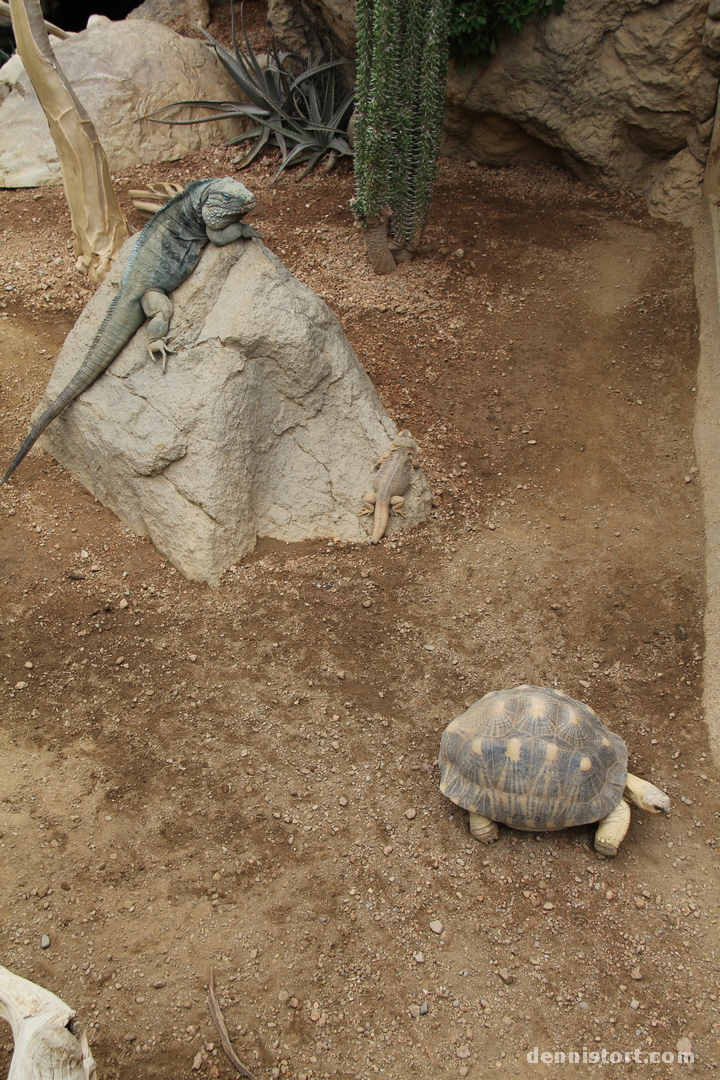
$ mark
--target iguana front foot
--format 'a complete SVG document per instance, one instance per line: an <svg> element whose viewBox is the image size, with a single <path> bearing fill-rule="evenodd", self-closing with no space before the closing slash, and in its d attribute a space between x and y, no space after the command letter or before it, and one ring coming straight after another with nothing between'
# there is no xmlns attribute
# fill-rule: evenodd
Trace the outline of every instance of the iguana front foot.
<svg viewBox="0 0 720 1080"><path fill-rule="evenodd" d="M255 239L264 240L264 234L258 229L250 224L242 223L243 226L241 236L246 239Z"/></svg>
<svg viewBox="0 0 720 1080"><path fill-rule="evenodd" d="M149 343L147 347L149 355L154 362L162 358L162 371L164 375L166 371L167 356L175 352L175 350L168 346L162 339L158 339ZM159 355L154 354L156 349Z"/></svg>

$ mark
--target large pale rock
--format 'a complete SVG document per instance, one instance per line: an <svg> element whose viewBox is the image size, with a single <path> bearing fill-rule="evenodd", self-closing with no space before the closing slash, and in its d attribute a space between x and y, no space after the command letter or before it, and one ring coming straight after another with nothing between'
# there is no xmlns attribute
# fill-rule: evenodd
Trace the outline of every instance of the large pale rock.
<svg viewBox="0 0 720 1080"><path fill-rule="evenodd" d="M467 65L463 71L453 66L449 78L443 151L495 165L541 160L558 161L589 183L612 189L624 188L649 195L649 210L666 217L686 216L688 199L698 198L697 169L668 164L687 147L699 162L707 152L708 123L715 109L720 58L720 2L703 0L566 0L563 12L531 20L516 34L507 33L488 65ZM270 0L269 17L280 33L297 25L303 11L349 48L355 43L350 0Z"/></svg>
<svg viewBox="0 0 720 1080"><path fill-rule="evenodd" d="M148 536L186 577L215 584L227 567L254 547L258 535L290 541L335 536L351 541L366 542L371 519L359 518L377 459L397 432L332 312L258 241L248 241L206 250L198 267L174 294L175 309L169 342L176 352L169 357L166 373L146 354L147 332L142 328L104 374L46 430L44 445L102 502L139 534ZM128 241L105 283L86 307L61 352L44 400L49 403L77 370L113 296L133 240ZM407 517L391 519L391 530L415 524L430 512L430 495L422 473L417 469L406 499Z"/></svg>
<svg viewBox="0 0 720 1080"><path fill-rule="evenodd" d="M188 23L200 26L204 28L210 24L211 17L209 0L146 0L128 14L127 19L139 19L156 21L165 24L175 25L179 23Z"/></svg>
<svg viewBox="0 0 720 1080"><path fill-rule="evenodd" d="M63 41L53 42L54 53L78 96L93 121L113 172L159 161L175 160L210 144L225 140L241 130L234 121L176 127L154 123L142 117L177 100L237 98L237 86L208 47L197 41L183 38L159 23L140 21L111 23L98 19L92 27ZM30 187L61 182L61 169L45 117L27 75L12 69L13 89L0 106L0 187ZM7 66L19 63L13 58Z"/></svg>

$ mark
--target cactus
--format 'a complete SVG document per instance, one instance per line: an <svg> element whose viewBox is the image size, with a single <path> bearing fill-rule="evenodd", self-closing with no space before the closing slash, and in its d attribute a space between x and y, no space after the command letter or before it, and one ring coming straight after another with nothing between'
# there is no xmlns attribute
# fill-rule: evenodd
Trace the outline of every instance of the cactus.
<svg viewBox="0 0 720 1080"><path fill-rule="evenodd" d="M370 261L378 273L391 272L399 261L412 257L418 248L428 216L437 166L443 113L448 62L447 32L450 0L357 0L358 75L355 132L355 172L356 192L352 203L354 212L366 229ZM388 227L394 239L394 249L388 247Z"/></svg>

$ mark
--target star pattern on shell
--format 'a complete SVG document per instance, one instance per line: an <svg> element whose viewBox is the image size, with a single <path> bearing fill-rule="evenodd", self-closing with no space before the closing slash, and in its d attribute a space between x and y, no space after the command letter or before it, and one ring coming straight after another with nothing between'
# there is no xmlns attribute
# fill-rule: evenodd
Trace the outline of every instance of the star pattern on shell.
<svg viewBox="0 0 720 1080"><path fill-rule="evenodd" d="M441 791L457 805L495 821L526 830L553 830L597 821L605 817L622 798L627 772L627 749L622 739L610 731L591 708L556 689L524 685L488 694L449 724L443 735L440 749Z"/></svg>

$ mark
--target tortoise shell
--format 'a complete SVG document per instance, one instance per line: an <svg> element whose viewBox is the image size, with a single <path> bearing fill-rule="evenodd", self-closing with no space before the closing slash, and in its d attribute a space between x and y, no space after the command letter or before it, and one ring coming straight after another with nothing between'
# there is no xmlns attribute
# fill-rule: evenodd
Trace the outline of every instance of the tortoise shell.
<svg viewBox="0 0 720 1080"><path fill-rule="evenodd" d="M441 741L439 760L441 774L440 789L446 797L467 810L521 830L553 830L595 822L605 817L619 802L624 792L628 754L624 741L608 729L588 706L552 688L525 685L489 693L446 726Z"/></svg>

